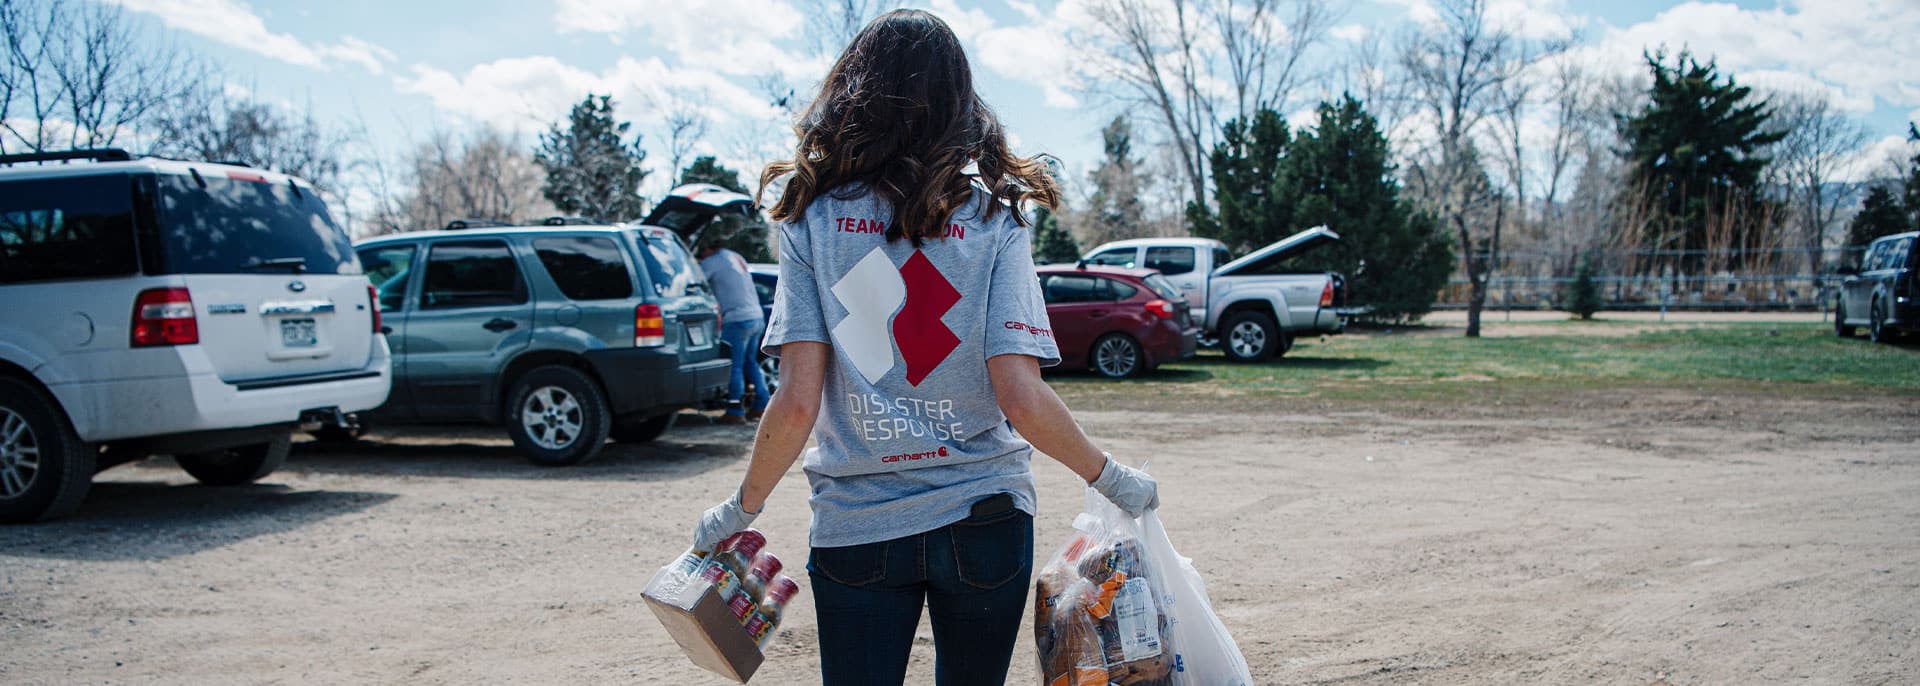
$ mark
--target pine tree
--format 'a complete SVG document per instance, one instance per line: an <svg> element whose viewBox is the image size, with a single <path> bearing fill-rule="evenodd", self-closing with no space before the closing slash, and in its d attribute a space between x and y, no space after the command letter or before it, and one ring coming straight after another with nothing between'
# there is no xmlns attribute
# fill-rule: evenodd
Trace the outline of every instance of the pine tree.
<svg viewBox="0 0 1920 686"><path fill-rule="evenodd" d="M1053 212L1044 207L1037 207L1032 214L1033 224L1031 229L1033 257L1036 263L1044 264L1067 263L1078 261L1080 255L1080 249L1073 237L1060 223Z"/></svg>
<svg viewBox="0 0 1920 686"><path fill-rule="evenodd" d="M1590 320L1603 306L1603 297L1596 279L1593 255L1589 253L1583 257L1576 271L1567 296L1565 310L1583 320Z"/></svg>
<svg viewBox="0 0 1920 686"><path fill-rule="evenodd" d="M1876 186L1870 190L1868 196L1864 199L1862 207L1849 224L1847 243L1849 247L1863 248L1879 237L1913 230L1908 211L1890 189L1884 186Z"/></svg>
<svg viewBox="0 0 1920 686"><path fill-rule="evenodd" d="M769 263L774 261L768 242L768 227L764 219L756 213L749 217L730 215L718 217L700 229L697 236L686 236L688 240L707 245L734 250L751 263ZM678 184L709 183L743 195L747 190L738 173L722 165L713 156L700 156L680 172Z"/></svg>
<svg viewBox="0 0 1920 686"><path fill-rule="evenodd" d="M635 220L643 216L646 205L637 188L649 173L643 166L646 154L636 131L630 143L623 142L631 127L630 123L614 121L614 104L610 97L589 95L573 108L565 127L556 122L542 137L534 159L548 174L541 191L560 211L601 221L620 222Z"/></svg>
<svg viewBox="0 0 1920 686"><path fill-rule="evenodd" d="M1089 175L1095 190L1090 199L1089 218L1094 224L1087 234L1094 243L1145 236L1144 206L1140 199L1143 185L1139 170L1141 161L1133 157L1131 124L1125 115L1118 115L1102 131L1103 161Z"/></svg>
<svg viewBox="0 0 1920 686"><path fill-rule="evenodd" d="M1644 55L1653 78L1648 103L1637 113L1621 117L1619 123L1626 143L1632 181L1626 193L1640 193L1647 204L1651 214L1650 248L1688 250L1753 247L1764 204L1757 187L1770 160L1759 152L1785 137L1785 131L1769 131L1767 124L1772 113L1764 99L1754 98L1750 87L1738 85L1732 76L1719 73L1713 60L1702 64L1683 50L1671 66L1665 64L1665 52ZM1733 225L1731 244L1710 245L1711 225ZM1697 255L1681 262L1690 268L1702 262Z"/></svg>
<svg viewBox="0 0 1920 686"><path fill-rule="evenodd" d="M1217 213L1199 202L1189 203L1187 210L1189 224L1196 235L1222 241L1236 254L1262 247L1295 231L1292 214L1296 198L1282 196L1281 188L1285 185L1283 163L1292 142L1288 123L1276 112L1264 108L1254 113L1251 122L1239 119L1227 122L1222 128L1223 139L1209 155L1209 163L1214 176Z"/></svg>

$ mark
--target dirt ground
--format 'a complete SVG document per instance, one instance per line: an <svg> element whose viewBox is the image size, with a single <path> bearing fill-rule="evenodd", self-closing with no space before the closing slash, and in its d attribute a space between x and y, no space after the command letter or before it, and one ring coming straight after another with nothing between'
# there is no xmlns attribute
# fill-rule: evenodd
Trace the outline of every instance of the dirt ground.
<svg viewBox="0 0 1920 686"><path fill-rule="evenodd" d="M1915 395L1786 394L1745 386L1491 395L1478 406L1412 402L1357 406L1288 399L1082 399L1080 419L1101 444L1135 462L1148 459L1163 485L1163 516L1176 543L1206 575L1214 601L1262 684L1899 684L1920 673L1920 472L1914 433L1920 402ZM698 512L730 492L746 465L746 428L678 427L654 446L610 448L600 461L568 470L529 467L495 431L424 429L385 433L350 451L301 446L289 467L252 488L199 488L163 458L106 472L77 517L46 525L0 528L0 684L726 683L686 662L638 597L649 574L682 550ZM811 601L804 589L754 685L818 683ZM1083 491L1067 469L1038 458L1040 558L1064 541ZM776 552L797 569L806 556L806 488L797 472L777 491L760 523ZM1030 633L1018 645L1009 684L1038 682ZM931 683L931 632L922 626L909 683Z"/></svg>

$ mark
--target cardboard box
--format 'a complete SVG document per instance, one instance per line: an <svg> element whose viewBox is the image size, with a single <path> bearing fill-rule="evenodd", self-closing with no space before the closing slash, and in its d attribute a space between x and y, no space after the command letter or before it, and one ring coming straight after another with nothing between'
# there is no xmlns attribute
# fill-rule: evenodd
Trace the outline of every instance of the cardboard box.
<svg viewBox="0 0 1920 686"><path fill-rule="evenodd" d="M728 608L713 585L695 577L690 577L669 567L661 569L648 584L643 596L666 630L695 664L745 684L764 660L761 651L732 610Z"/></svg>

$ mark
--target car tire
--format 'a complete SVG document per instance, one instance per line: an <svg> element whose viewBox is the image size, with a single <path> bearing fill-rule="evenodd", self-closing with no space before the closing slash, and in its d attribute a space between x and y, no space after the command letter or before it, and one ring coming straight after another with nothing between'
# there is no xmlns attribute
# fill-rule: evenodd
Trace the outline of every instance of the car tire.
<svg viewBox="0 0 1920 686"><path fill-rule="evenodd" d="M1096 340L1089 354L1089 369L1102 376L1111 379L1127 379L1138 375L1146 368L1146 359L1141 345L1130 336L1120 333L1109 333Z"/></svg>
<svg viewBox="0 0 1920 686"><path fill-rule="evenodd" d="M1262 312L1251 310L1243 310L1229 315L1221 328L1221 348L1228 359L1237 362L1257 362L1266 360L1273 355L1279 342L1279 332L1273 318Z"/></svg>
<svg viewBox="0 0 1920 686"><path fill-rule="evenodd" d="M1893 332L1886 327L1885 321L1887 317L1884 300L1876 297L1872 302L1869 313L1869 324L1868 331L1870 340L1875 343L1891 343L1895 337Z"/></svg>
<svg viewBox="0 0 1920 686"><path fill-rule="evenodd" d="M284 464L290 451L292 432L286 432L267 442L247 445L223 450L181 454L175 455L176 462L190 475L202 484L212 486L233 486L249 484L270 474Z"/></svg>
<svg viewBox="0 0 1920 686"><path fill-rule="evenodd" d="M317 443L333 445L344 445L354 443L366 435L368 426L365 418L356 414L349 418L347 426L343 426L331 424L324 425L310 433Z"/></svg>
<svg viewBox="0 0 1920 686"><path fill-rule="evenodd" d="M610 436L614 441L622 443L644 443L653 441L673 426L678 416L678 412L649 417L623 418L615 423L610 432Z"/></svg>
<svg viewBox="0 0 1920 686"><path fill-rule="evenodd" d="M33 385L16 378L0 377L0 523L23 523L48 520L71 514L84 500L93 476L96 450L81 442L70 423L51 397Z"/></svg>
<svg viewBox="0 0 1920 686"><path fill-rule="evenodd" d="M1857 327L1846 324L1846 312L1844 302L1836 304L1834 326L1836 336L1842 338L1852 338L1856 336L1857 331Z"/></svg>
<svg viewBox="0 0 1920 686"><path fill-rule="evenodd" d="M577 464L593 457L601 450L610 432L612 420L604 393L588 375L575 368L553 365L535 368L522 375L513 386L505 418L509 434L517 449L535 463L544 466L565 466Z"/></svg>
<svg viewBox="0 0 1920 686"><path fill-rule="evenodd" d="M763 353L758 355L758 364L767 387L765 390L768 400L776 393L779 386L780 358L767 355Z"/></svg>

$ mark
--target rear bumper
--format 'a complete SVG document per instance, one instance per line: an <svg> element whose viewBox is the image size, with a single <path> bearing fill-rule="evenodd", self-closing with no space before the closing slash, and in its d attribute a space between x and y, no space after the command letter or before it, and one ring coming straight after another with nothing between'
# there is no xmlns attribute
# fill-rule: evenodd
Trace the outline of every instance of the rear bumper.
<svg viewBox="0 0 1920 686"><path fill-rule="evenodd" d="M699 405L710 400L725 399L731 363L724 344L715 347L722 355L712 360L682 363L675 352L640 348L592 350L582 354L605 387L612 412L617 415L640 414L653 415Z"/></svg>
<svg viewBox="0 0 1920 686"><path fill-rule="evenodd" d="M391 386L391 364L384 338L376 338L375 354L364 368L309 378L230 383L218 378L200 346L183 346L178 351L183 373L137 379L54 385L50 388L65 408L83 442L97 442L293 425L309 410L336 409L342 412L366 411L384 403Z"/></svg>
<svg viewBox="0 0 1920 686"><path fill-rule="evenodd" d="M1163 321L1154 325L1142 342L1148 365L1154 367L1167 363L1190 359L1197 355L1200 328L1194 327L1183 330L1170 321Z"/></svg>

